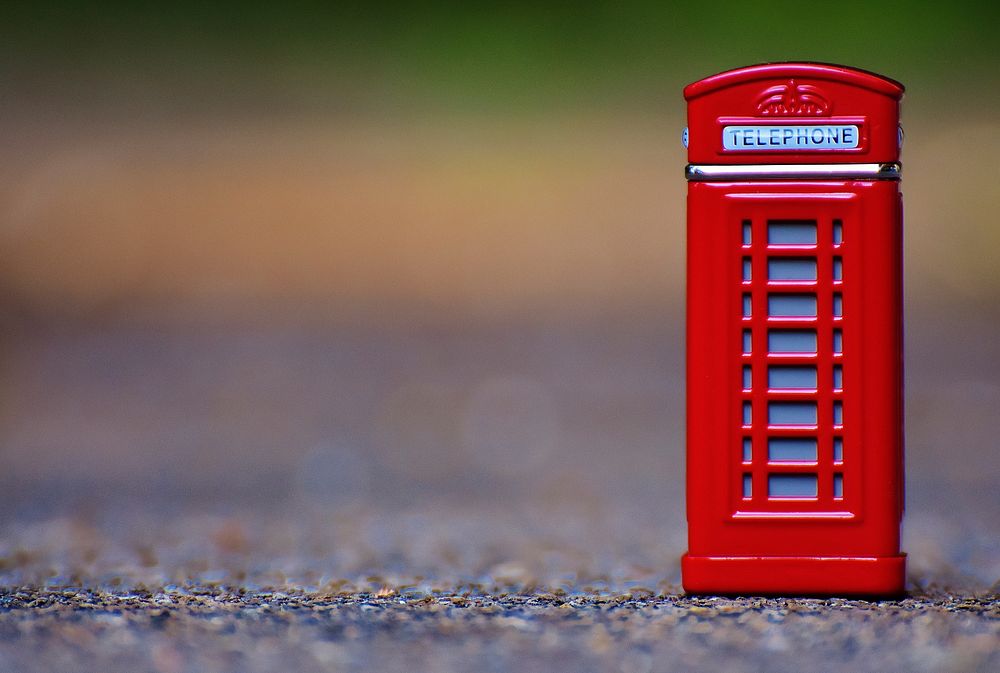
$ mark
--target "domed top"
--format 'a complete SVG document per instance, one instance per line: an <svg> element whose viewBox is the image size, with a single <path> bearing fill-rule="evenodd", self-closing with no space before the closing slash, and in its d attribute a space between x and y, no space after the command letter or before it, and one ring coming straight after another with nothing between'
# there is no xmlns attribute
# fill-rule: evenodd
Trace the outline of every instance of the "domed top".
<svg viewBox="0 0 1000 673"><path fill-rule="evenodd" d="M688 109L688 161L693 164L710 164L877 163L897 162L899 158L899 107L904 88L897 82L863 70L828 64L792 62L754 65L713 75L689 85L684 91Z"/></svg>
<svg viewBox="0 0 1000 673"><path fill-rule="evenodd" d="M834 81L867 89L899 100L903 96L904 86L896 81L868 71L834 64L803 62L781 62L760 64L735 69L719 73L689 84L684 90L685 99L689 101L722 88L758 80L772 80L776 78L805 78Z"/></svg>

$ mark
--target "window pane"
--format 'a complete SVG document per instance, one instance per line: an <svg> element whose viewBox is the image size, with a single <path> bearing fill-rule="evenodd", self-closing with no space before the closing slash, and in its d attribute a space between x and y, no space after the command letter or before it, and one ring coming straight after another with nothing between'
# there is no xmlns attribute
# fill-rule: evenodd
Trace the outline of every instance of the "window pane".
<svg viewBox="0 0 1000 673"><path fill-rule="evenodd" d="M768 476L768 497L810 497L815 498L817 494L817 476L813 474L773 474Z"/></svg>
<svg viewBox="0 0 1000 673"><path fill-rule="evenodd" d="M743 498L752 498L752 476L749 474L743 474Z"/></svg>
<svg viewBox="0 0 1000 673"><path fill-rule="evenodd" d="M834 462L843 462L843 442L842 438L837 437L833 439L834 457Z"/></svg>
<svg viewBox="0 0 1000 673"><path fill-rule="evenodd" d="M815 259L803 258L770 258L768 262L768 276L770 280L779 281L817 281L817 264Z"/></svg>
<svg viewBox="0 0 1000 673"><path fill-rule="evenodd" d="M752 281L752 266L750 258L744 258L742 264L742 272L744 281Z"/></svg>
<svg viewBox="0 0 1000 673"><path fill-rule="evenodd" d="M817 367L803 366L770 366L768 370L768 384L769 388L790 389L817 389Z"/></svg>
<svg viewBox="0 0 1000 673"><path fill-rule="evenodd" d="M817 241L817 229L815 221L791 222L768 221L768 243L778 245L815 245Z"/></svg>
<svg viewBox="0 0 1000 673"><path fill-rule="evenodd" d="M834 474L833 493L833 498L843 498L843 476L840 474Z"/></svg>
<svg viewBox="0 0 1000 673"><path fill-rule="evenodd" d="M815 295L774 294L768 296L768 314L772 317L817 317L817 301Z"/></svg>
<svg viewBox="0 0 1000 673"><path fill-rule="evenodd" d="M768 423L774 425L815 425L817 421L817 404L813 402L768 402Z"/></svg>
<svg viewBox="0 0 1000 673"><path fill-rule="evenodd" d="M748 220L744 220L742 223L742 241L743 245L751 245L752 239L752 223Z"/></svg>
<svg viewBox="0 0 1000 673"><path fill-rule="evenodd" d="M817 348L817 336L815 330L770 330L768 334L768 350L772 353L815 353Z"/></svg>
<svg viewBox="0 0 1000 673"><path fill-rule="evenodd" d="M768 460L773 461L816 461L818 453L817 445L817 439L813 438L768 438Z"/></svg>
<svg viewBox="0 0 1000 673"><path fill-rule="evenodd" d="M752 462L752 439L749 437L745 437L742 444L743 452L742 458L744 462Z"/></svg>

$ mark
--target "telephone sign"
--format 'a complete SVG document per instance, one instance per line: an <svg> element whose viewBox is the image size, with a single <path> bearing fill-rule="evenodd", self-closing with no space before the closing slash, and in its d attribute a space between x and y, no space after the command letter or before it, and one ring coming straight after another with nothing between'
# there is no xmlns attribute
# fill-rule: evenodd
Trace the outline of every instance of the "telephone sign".
<svg viewBox="0 0 1000 673"><path fill-rule="evenodd" d="M723 130L723 147L727 150L760 150L793 149L800 150L823 149L852 149L858 147L859 130L857 126L851 125L766 125L726 126Z"/></svg>

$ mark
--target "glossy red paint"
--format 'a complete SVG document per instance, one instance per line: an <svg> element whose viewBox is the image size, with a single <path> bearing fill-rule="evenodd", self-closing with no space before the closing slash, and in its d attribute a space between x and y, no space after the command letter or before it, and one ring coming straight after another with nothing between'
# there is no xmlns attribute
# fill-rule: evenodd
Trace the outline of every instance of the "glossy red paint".
<svg viewBox="0 0 1000 673"><path fill-rule="evenodd" d="M832 595L895 595L904 590L905 556L900 553L900 524L903 506L902 354L902 215L898 179L812 179L799 178L688 182L687 373L687 506L690 546L682 561L683 587L690 593ZM890 80L844 67L812 64L770 64L721 73L685 88L689 104L689 160L694 164L802 164L895 162L898 158L898 104L903 88ZM734 119L745 125L836 124L853 118L862 130L860 149L722 152L722 128Z"/></svg>
<svg viewBox="0 0 1000 673"><path fill-rule="evenodd" d="M689 131L688 160L691 164L800 163L851 163L896 161L899 155L898 128L898 104L904 89L898 82L870 73L837 65L806 63L777 63L751 66L717 74L691 84L683 90L688 104L688 127ZM721 129L726 125L751 124L784 124L791 120L850 124L859 126L861 138L858 148L849 150L777 150L751 155L724 151Z"/></svg>

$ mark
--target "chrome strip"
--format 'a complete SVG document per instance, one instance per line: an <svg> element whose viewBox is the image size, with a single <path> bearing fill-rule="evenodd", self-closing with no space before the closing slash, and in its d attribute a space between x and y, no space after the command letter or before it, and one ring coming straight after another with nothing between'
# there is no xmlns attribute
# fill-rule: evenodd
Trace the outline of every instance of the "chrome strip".
<svg viewBox="0 0 1000 673"><path fill-rule="evenodd" d="M755 179L795 179L799 178L818 179L856 179L899 180L901 175L901 165L897 163L864 163L862 164L804 164L720 165L687 165L685 172L686 178L691 181L747 180Z"/></svg>

